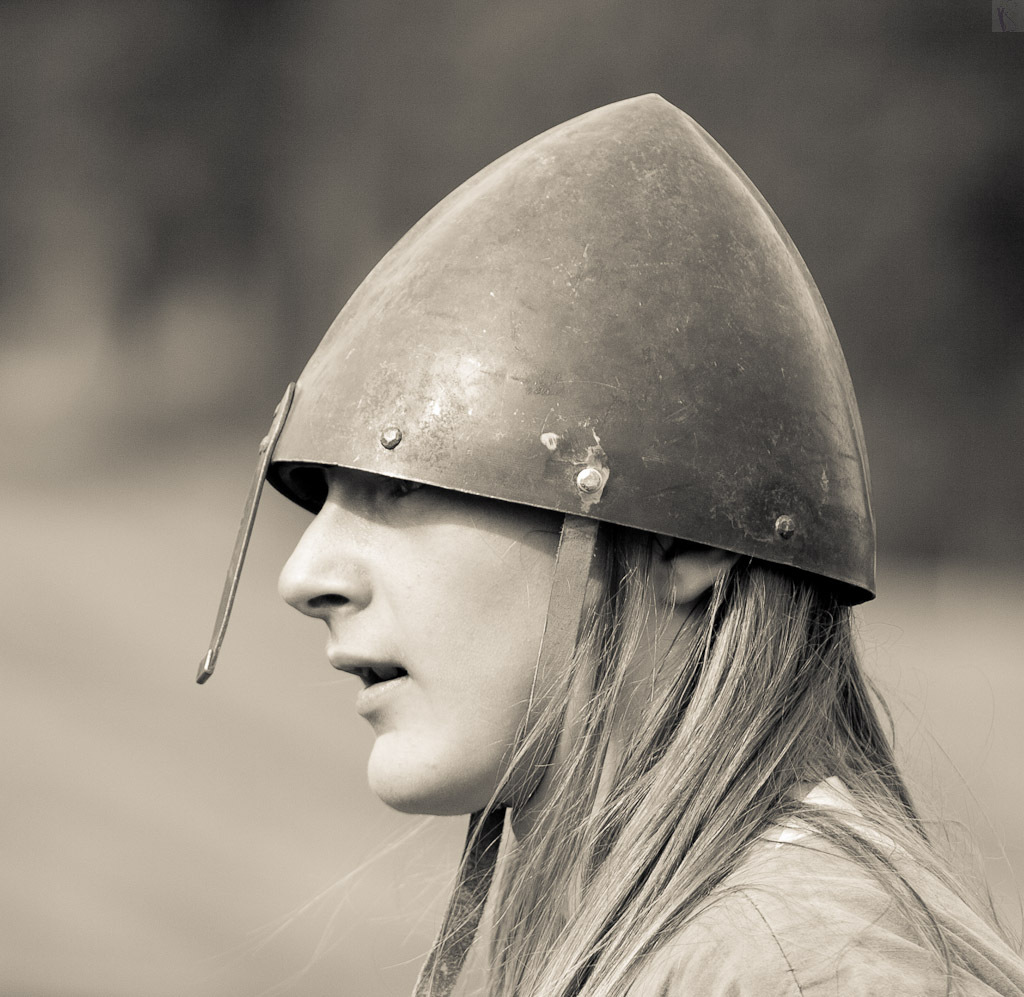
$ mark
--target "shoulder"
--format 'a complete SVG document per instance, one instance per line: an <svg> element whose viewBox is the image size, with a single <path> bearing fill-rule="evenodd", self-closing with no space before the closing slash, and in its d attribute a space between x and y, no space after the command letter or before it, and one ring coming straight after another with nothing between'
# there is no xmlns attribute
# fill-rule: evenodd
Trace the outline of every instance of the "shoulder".
<svg viewBox="0 0 1024 997"><path fill-rule="evenodd" d="M885 995L890 997L946 997L948 980L942 962L921 941L916 928L879 884L856 863L815 840L760 842L712 900L657 952L629 993L630 997L818 997ZM995 973L994 959L1002 958L1001 944L955 897L928 897L966 962L981 967L976 973L956 971L952 992L967 995L1022 994L1024 983L1019 961L1005 948L1004 972Z"/></svg>
<svg viewBox="0 0 1024 997"><path fill-rule="evenodd" d="M698 994L702 997L799 997L801 991L783 948L761 913L745 893L733 893L715 900L658 952L629 993L629 997L687 997Z"/></svg>

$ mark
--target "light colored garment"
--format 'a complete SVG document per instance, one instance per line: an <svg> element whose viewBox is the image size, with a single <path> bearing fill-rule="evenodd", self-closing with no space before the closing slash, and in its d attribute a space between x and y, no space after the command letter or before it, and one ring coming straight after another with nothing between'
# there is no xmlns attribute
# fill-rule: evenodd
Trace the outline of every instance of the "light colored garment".
<svg viewBox="0 0 1024 997"><path fill-rule="evenodd" d="M914 926L872 876L828 843L793 824L766 835L716 893L716 899L661 950L629 992L629 997L934 997L944 997L948 990L944 964L923 945ZM955 971L950 992L968 997L1024 997L1024 962L957 896L921 869L904 870L949 937L955 957L970 969ZM827 780L809 794L806 801L854 812L838 780Z"/></svg>

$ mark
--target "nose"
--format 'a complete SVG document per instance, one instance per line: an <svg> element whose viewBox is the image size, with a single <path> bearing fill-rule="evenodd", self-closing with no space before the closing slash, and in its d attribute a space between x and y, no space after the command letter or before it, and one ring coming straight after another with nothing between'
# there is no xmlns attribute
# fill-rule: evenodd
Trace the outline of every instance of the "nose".
<svg viewBox="0 0 1024 997"><path fill-rule="evenodd" d="M328 500L306 530L281 571L278 582L279 593L289 605L308 616L329 621L331 615L340 611L353 611L365 606L370 602L371 588L367 568L360 555L356 522L338 503Z"/></svg>

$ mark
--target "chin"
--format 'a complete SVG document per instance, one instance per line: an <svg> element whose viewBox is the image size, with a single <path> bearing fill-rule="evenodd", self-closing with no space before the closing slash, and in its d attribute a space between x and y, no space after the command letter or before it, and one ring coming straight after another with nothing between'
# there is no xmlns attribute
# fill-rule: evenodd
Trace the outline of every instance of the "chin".
<svg viewBox="0 0 1024 997"><path fill-rule="evenodd" d="M449 816L468 814L480 809L488 802L495 787L495 779L475 780L466 777L472 775L457 767L448 768L427 762L421 754L415 758L396 757L379 738L370 754L367 771L369 787L386 805L399 812L414 814Z"/></svg>

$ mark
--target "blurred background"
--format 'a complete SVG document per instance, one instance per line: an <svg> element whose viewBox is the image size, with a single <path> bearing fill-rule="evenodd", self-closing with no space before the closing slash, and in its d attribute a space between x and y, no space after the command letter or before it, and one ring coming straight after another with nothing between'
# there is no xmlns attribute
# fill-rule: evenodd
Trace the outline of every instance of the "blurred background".
<svg viewBox="0 0 1024 997"><path fill-rule="evenodd" d="M1024 877L1024 602L1024 40L991 31L990 0L722 3L607 0L475 2L45 2L0 3L0 466L0 675L0 854L0 992L21 997L406 993L429 944L462 836L462 822L391 815L363 784L369 732L351 709L355 683L329 671L319 629L277 601L275 576L306 520L274 493L266 496L217 680L199 692L192 677L207 640L257 447L278 399L360 278L421 214L473 172L535 133L603 103L654 90L691 114L724 145L776 209L815 276L846 349L871 453L880 544L879 597L861 616L866 663L891 699L901 756L928 811L969 828L1002 911L1020 931L1019 879Z"/></svg>

